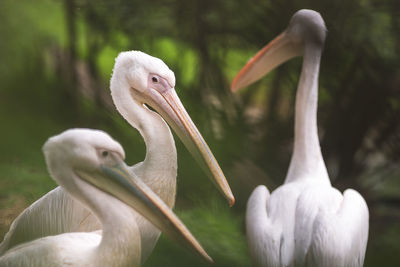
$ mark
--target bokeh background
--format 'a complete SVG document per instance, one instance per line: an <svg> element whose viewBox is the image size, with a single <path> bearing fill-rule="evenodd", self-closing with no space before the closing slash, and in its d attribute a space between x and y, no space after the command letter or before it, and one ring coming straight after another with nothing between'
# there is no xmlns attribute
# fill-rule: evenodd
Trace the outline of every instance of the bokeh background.
<svg viewBox="0 0 400 267"><path fill-rule="evenodd" d="M265 184L272 191L284 181L292 149L295 92L301 67L301 58L294 59L278 68L259 82L236 95L230 93L229 84L237 72L255 52L285 29L291 16L300 8L309 8L320 12L326 22L328 34L321 65L318 118L320 139L323 153L333 185L342 190L351 187L362 193L370 208L370 230L365 266L400 266L400 0L354 0L339 1L301 0L270 1L266 0L234 1L202 0L116 0L112 1L66 0L0 0L0 240L4 236L12 220L26 207L55 186L47 172L40 148L47 138L68 128L79 127L99 128L108 132L124 146L130 165L143 160L145 149L141 136L122 119L115 109L110 98L109 81L115 57L122 50L140 50L160 58L174 71L177 79L177 92L189 113L215 154L231 185L236 198L235 206L230 208L178 139L178 190L175 211L198 238L215 261L215 266L250 266L244 227L245 206L250 193L259 184ZM203 261L163 236L145 266L205 266Z"/></svg>

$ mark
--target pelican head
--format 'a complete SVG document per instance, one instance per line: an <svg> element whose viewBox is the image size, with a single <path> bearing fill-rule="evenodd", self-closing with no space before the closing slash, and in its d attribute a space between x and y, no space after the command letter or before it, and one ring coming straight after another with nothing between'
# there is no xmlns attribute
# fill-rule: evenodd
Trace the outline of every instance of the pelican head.
<svg viewBox="0 0 400 267"><path fill-rule="evenodd" d="M120 53L116 60L111 81L111 93L116 107L125 119L131 122L139 130L145 127L149 122L144 120L144 113L148 114L153 112L146 105L152 107L168 123L209 176L232 206L234 202L234 198L227 181L215 158L185 109L175 91L175 78L174 74L163 61L139 51L129 51ZM131 120L132 116L136 116Z"/></svg>
<svg viewBox="0 0 400 267"><path fill-rule="evenodd" d="M125 153L121 145L104 132L98 130L82 129L71 129L49 139L43 147L46 162L52 177L72 195L77 199L95 208L103 204L99 196L94 196L96 191L87 191L87 187L93 187L116 198L141 214L162 231L171 238L178 241L186 247L189 247L208 261L212 263L212 260L185 226L164 202L143 182L130 171L124 161ZM93 193L92 197L85 196L89 192Z"/></svg>
<svg viewBox="0 0 400 267"><path fill-rule="evenodd" d="M322 48L326 37L326 26L321 16L318 12L311 10L303 9L298 11L293 15L287 28L284 32L279 35L258 52L240 71L234 79L231 85L231 90L236 91L253 83L281 64L294 57L303 55L306 46L313 45L317 48Z"/></svg>
<svg viewBox="0 0 400 267"><path fill-rule="evenodd" d="M318 43L323 45L326 37L326 32L327 32L325 24L321 16L318 12L311 10L303 9L298 11L293 15L285 32L291 38L292 42L302 44L312 42Z"/></svg>

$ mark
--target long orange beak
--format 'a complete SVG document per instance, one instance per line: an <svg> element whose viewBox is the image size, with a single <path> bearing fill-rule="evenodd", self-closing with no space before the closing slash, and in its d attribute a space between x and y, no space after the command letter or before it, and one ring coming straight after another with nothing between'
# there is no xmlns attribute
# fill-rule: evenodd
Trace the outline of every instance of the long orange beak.
<svg viewBox="0 0 400 267"><path fill-rule="evenodd" d="M274 39L263 48L253 57L249 61L239 72L234 79L231 85L231 91L234 92L251 84L258 80L275 68L286 61L296 56L301 56L301 51L298 46L293 43L288 36L287 32L283 32Z"/></svg>

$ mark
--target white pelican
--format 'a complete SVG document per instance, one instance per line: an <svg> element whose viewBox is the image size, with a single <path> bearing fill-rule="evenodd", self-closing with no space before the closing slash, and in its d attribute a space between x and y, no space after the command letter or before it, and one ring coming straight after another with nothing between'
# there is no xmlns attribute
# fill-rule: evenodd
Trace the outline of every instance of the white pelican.
<svg viewBox="0 0 400 267"><path fill-rule="evenodd" d="M141 261L140 231L137 224L135 215L131 211L132 207L137 210L173 239L177 240L193 249L207 260L213 262L196 240L182 223L160 198L139 179L131 173L124 162L125 154L121 146L103 131L84 129L71 129L49 139L43 147L48 170L55 181L67 191L71 196L91 210L100 221L102 225L103 231L92 232L68 233L40 238L13 248L0 257L0 266L30 266L34 267L55 266L139 266Z"/></svg>
<svg viewBox="0 0 400 267"><path fill-rule="evenodd" d="M175 77L173 72L159 59L138 51L121 52L116 60L110 85L112 97L117 109L128 122L140 132L144 139L147 151L145 160L131 167L130 170L140 177L170 208L174 207L176 190L177 157L174 139L168 126L163 119L167 121L227 199L232 206L234 199L228 184L216 160L199 132L182 105L175 91ZM40 237L68 232L100 230L101 226L96 217L78 202L70 198L61 187L57 187L34 203L27 209L14 221L0 246L0 255L10 248L20 243L36 239ZM141 233L142 243L142 262L148 257L153 249L161 232L137 213L137 222ZM149 105L155 109L159 114L147 108L145 104Z"/></svg>
<svg viewBox="0 0 400 267"><path fill-rule="evenodd" d="M234 79L231 89L235 91L252 83L282 63L296 56L303 56L302 71L297 91L295 111L295 132L293 152L285 183L270 194L265 186L258 186L253 192L248 200L246 214L246 227L249 249L254 265L259 266L363 266L368 236L369 214L367 205L362 196L354 190L348 189L342 194L331 185L321 152L318 136L317 127L318 78L320 61L326 34L325 24L319 13L311 10L300 10L294 14L287 29L267 45L248 62Z"/></svg>

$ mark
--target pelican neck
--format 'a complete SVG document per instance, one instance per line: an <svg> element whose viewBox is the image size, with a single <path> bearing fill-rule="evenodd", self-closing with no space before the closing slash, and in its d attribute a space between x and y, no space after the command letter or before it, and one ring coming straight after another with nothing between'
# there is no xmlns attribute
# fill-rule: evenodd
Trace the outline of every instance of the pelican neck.
<svg viewBox="0 0 400 267"><path fill-rule="evenodd" d="M85 252L85 257L94 266L132 266L132 263L138 263L133 266L139 266L141 255L141 249L140 232L132 208L128 206L116 198L81 179L73 170L60 172L56 175L63 177L57 181L64 181L74 179L73 183L62 183L60 184L72 197L76 199L89 209L99 220L102 225L102 232L98 233L92 232L93 235L97 234L101 234L101 240L98 245Z"/></svg>
<svg viewBox="0 0 400 267"><path fill-rule="evenodd" d="M131 167L132 171L142 179L168 206L172 208L175 201L177 166L177 154L174 139L169 127L162 117L157 113L149 109L142 103L136 100L136 96L130 87L127 82L119 82L111 85L115 88L112 91L113 99L116 107L119 112L131 126L138 130L144 140L146 148L146 153L144 161L137 164Z"/></svg>
<svg viewBox="0 0 400 267"><path fill-rule="evenodd" d="M317 119L318 91L318 80L321 56L322 54L322 45L311 44L305 44L304 51L302 69L299 83L296 94L295 115L294 146L289 170L285 182L286 183L304 179L317 179L321 181L330 183L324 161L322 155L318 136Z"/></svg>

